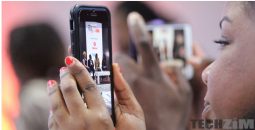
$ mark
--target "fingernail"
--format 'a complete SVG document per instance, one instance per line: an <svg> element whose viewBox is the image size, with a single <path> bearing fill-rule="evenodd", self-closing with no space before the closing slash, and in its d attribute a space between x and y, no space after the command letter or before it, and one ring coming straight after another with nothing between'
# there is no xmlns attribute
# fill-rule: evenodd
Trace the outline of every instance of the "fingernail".
<svg viewBox="0 0 255 130"><path fill-rule="evenodd" d="M114 65L116 70L118 70L121 74L121 70L120 67L118 63L113 63L113 67Z"/></svg>
<svg viewBox="0 0 255 130"><path fill-rule="evenodd" d="M122 70L118 64L119 72L122 73Z"/></svg>
<svg viewBox="0 0 255 130"><path fill-rule="evenodd" d="M49 87L53 87L55 85L56 81L54 80L49 80L47 83L48 88Z"/></svg>
<svg viewBox="0 0 255 130"><path fill-rule="evenodd" d="M73 61L72 57L68 56L65 58L65 63L68 65L70 65L74 62Z"/></svg>
<svg viewBox="0 0 255 130"><path fill-rule="evenodd" d="M60 72L67 70L67 67L61 67Z"/></svg>

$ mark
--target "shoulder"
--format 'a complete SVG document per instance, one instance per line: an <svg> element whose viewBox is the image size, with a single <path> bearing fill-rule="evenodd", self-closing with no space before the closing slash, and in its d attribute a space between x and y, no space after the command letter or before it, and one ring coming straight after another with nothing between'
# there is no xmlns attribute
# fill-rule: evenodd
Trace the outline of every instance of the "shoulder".
<svg viewBox="0 0 255 130"><path fill-rule="evenodd" d="M46 80L36 79L37 80L32 80L27 83L22 87L23 89L21 93L20 94L20 115L17 121L18 122L20 122L18 124L22 125L28 129L29 128L33 129L38 128L44 128L38 126L42 126L46 125L47 127L47 123L49 112L50 106L49 108L47 89L46 90L47 82Z"/></svg>

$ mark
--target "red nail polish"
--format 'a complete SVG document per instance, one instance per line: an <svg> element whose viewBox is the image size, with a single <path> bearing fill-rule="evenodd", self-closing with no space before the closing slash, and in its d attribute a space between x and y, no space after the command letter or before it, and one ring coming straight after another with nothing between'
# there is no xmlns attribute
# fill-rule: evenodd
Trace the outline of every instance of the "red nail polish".
<svg viewBox="0 0 255 130"><path fill-rule="evenodd" d="M63 71L64 71L68 68L66 67L61 67L60 72Z"/></svg>
<svg viewBox="0 0 255 130"><path fill-rule="evenodd" d="M55 85L56 81L54 80L49 80L47 84L48 87L53 87Z"/></svg>
<svg viewBox="0 0 255 130"><path fill-rule="evenodd" d="M65 58L65 62L67 65L71 65L73 63L73 59L69 56Z"/></svg>

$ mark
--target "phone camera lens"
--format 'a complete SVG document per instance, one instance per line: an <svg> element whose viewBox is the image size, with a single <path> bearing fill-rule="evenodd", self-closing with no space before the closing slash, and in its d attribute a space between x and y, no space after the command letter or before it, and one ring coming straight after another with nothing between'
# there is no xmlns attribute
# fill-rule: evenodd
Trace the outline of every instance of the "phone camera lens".
<svg viewBox="0 0 255 130"><path fill-rule="evenodd" d="M96 11L93 9L90 15L93 16L97 16Z"/></svg>

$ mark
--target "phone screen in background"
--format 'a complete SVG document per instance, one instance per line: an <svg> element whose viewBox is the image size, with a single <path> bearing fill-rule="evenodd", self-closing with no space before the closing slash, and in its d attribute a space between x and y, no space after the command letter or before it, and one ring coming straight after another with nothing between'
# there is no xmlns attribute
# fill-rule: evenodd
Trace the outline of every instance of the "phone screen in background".
<svg viewBox="0 0 255 130"><path fill-rule="evenodd" d="M187 63L186 59L188 59L192 57L192 35L191 26L187 24L167 24L163 25L147 25L151 39L152 45L158 60L163 64L170 66L174 66L173 65L182 67L183 74L184 74L187 79L191 79L192 78L194 73L192 65Z"/></svg>
<svg viewBox="0 0 255 130"><path fill-rule="evenodd" d="M173 58L173 52L172 54L173 46L173 42L172 44L173 38L173 29L171 28L165 28L159 27L161 28L154 28L153 31L152 35L153 43L154 48L158 50L159 51L158 54L159 52L158 60L159 58L161 62L162 61L168 60Z"/></svg>
<svg viewBox="0 0 255 130"><path fill-rule="evenodd" d="M192 53L191 33L191 29L188 25L184 25L178 24L180 25L168 24L170 25L158 26L148 26L150 31L150 35L152 39L153 46L159 60L159 61L166 62L170 61L173 62L180 62L185 68L186 63L186 59L191 57Z"/></svg>
<svg viewBox="0 0 255 130"><path fill-rule="evenodd" d="M85 26L86 44L86 48L83 52L83 64L88 67L86 67L88 70L91 76L97 85L98 89L99 89L104 100L108 110L110 114L112 114L111 91L111 83L109 62L109 48L108 43L104 43L103 32L103 28L102 23L93 21L85 21Z"/></svg>

